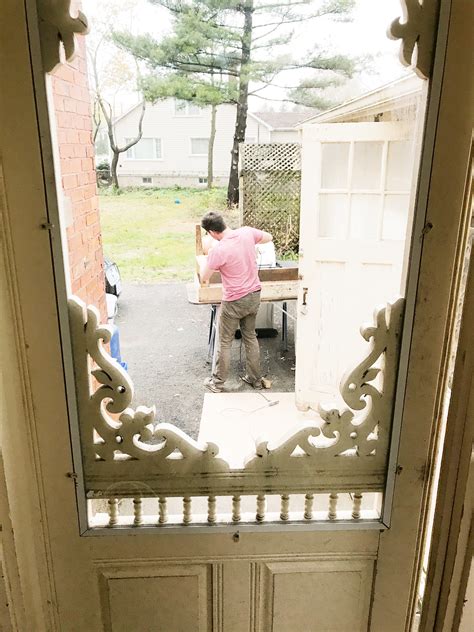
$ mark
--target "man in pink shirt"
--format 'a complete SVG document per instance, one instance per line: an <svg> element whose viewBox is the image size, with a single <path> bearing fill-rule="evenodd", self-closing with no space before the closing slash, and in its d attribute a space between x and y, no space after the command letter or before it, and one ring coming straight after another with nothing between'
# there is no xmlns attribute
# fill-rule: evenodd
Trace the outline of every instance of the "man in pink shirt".
<svg viewBox="0 0 474 632"><path fill-rule="evenodd" d="M256 315L260 304L260 292L261 288L256 260L255 245L272 241L272 234L250 227L242 227L234 230L227 227L222 216L215 212L209 212L202 218L201 226L218 243L209 250L209 254L200 258L200 277L202 282L208 281L214 271L220 271L223 287L223 299L221 305L219 325L219 340L215 370L212 376L205 381L205 387L214 392L221 392L228 376L232 343L236 330L240 327L246 353L246 375L241 378L255 388L262 388L259 347L255 330Z"/></svg>

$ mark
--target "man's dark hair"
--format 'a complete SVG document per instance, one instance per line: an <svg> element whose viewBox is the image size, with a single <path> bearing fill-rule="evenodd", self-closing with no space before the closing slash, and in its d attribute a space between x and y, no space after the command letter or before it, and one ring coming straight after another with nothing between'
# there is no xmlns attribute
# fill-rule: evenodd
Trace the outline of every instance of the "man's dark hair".
<svg viewBox="0 0 474 632"><path fill-rule="evenodd" d="M206 232L213 231L220 233L224 231L227 227L223 218L221 214L213 211L210 211L202 218L201 222L201 226Z"/></svg>

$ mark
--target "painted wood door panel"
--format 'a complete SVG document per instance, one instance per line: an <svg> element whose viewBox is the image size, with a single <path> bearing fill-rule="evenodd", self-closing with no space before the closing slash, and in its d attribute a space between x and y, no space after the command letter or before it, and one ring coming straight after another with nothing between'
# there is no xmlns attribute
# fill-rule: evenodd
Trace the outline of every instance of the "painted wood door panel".
<svg viewBox="0 0 474 632"><path fill-rule="evenodd" d="M6 40L14 54L6 78L7 94L14 88L16 109L6 108L11 125L6 135L5 168L9 208L7 216L9 247L2 254L9 265L5 276L22 298L7 296L16 319L11 321L14 350L7 349L11 373L22 368L22 387L8 422L2 430L2 450L5 456L11 518L24 592L29 629L37 631L94 632L103 630L103 612L118 626L151 625L146 618L155 612L150 595L160 594L159 604L175 598L175 610L180 607L182 597L175 588L179 580L171 572L149 571L137 561L160 557L165 568L171 566L170 557L186 555L185 567L199 569L183 579L190 595L191 630L202 621L219 632L253 631L273 613L276 630L304 630L304 625L313 626L314 605L320 605L325 594L331 601L318 609L322 623L331 614L339 626L364 623L365 610L356 608L365 602L380 537L382 544L377 564L372 617L374 632L398 632L404 628L405 610L410 604L408 587L412 578L423 489L420 473L425 462L431 422L429 407L435 396L446 323L445 314L460 218L454 202L448 217L442 208L454 198L450 178L441 178L438 163L429 218L435 227L426 242L426 261L422 262L422 299L417 306L417 325L412 338L417 353L408 382L416 397L407 397L406 412L408 422L403 429L400 456L404 474L398 478L393 527L382 535L374 532L246 533L238 545L229 537L218 533L185 535L137 534L133 536L81 537L78 528L75 481L71 452L56 299L49 232L39 228L48 216L48 205L42 197L45 189L52 198L51 179L44 175L38 130L38 114L43 106L40 79L32 86L30 62L39 58L33 21L30 27L30 44L20 44L26 37L26 21L22 16L25 5L7 1L10 19ZM441 117L444 133L438 143L451 151L467 136L463 127L451 126ZM229 559L240 567L222 568L222 579L212 583L213 623L209 623L209 571L201 569L217 562L225 565ZM339 559L330 561L331 567L323 569L318 561L301 561L300 556L316 550L325 555L332 551ZM18 156L18 138L29 157L30 176L26 179L11 157ZM297 604L303 625L292 627L286 612ZM340 585L348 587L340 608L335 611ZM452 169L452 178L457 178L465 165L465 153L460 152L460 170ZM256 599L259 589L265 598L259 612L249 606L260 602ZM462 83L456 74L451 74L452 91ZM451 154L438 162L444 171L452 158ZM265 562L265 557L284 555L289 559ZM264 564L264 588L256 576ZM184 624L189 625L188 613L177 611ZM227 602L230 613L230 624L223 623ZM429 292L426 270L437 292ZM106 587L97 581L97 570L103 574ZM442 181L446 199L435 187ZM144 595L146 600L143 615L138 611ZM268 594L274 589L275 595L266 607ZM326 577L332 594L324 593ZM357 561L349 556L354 552L362 555ZM129 562L116 565L117 556ZM5 392L11 405L12 390ZM200 564L200 557L211 558Z"/></svg>
<svg viewBox="0 0 474 632"><path fill-rule="evenodd" d="M303 137L301 228L300 235L300 272L302 277L298 305L296 389L297 405L303 409L338 398L338 386L344 372L360 360L364 342L358 331L362 324L371 321L374 309L396 299L401 293L401 280L409 206L409 192L411 184L412 142L408 140L409 128L405 123L343 123L305 126Z"/></svg>
<svg viewBox="0 0 474 632"><path fill-rule="evenodd" d="M207 632L211 625L211 565L200 565L186 564L146 566L132 564L99 568L99 579L102 607L102 618L106 632L172 632Z"/></svg>
<svg viewBox="0 0 474 632"><path fill-rule="evenodd" d="M263 599L265 606L259 622L259 632L293 632L297 630L304 632L364 632L367 628L373 569L373 559L349 559L281 562L263 565L262 571Z"/></svg>

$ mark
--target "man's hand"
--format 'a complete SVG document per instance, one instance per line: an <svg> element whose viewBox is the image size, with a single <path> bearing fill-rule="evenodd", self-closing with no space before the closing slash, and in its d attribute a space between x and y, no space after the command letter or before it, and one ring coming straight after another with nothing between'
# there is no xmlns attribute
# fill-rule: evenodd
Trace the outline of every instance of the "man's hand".
<svg viewBox="0 0 474 632"><path fill-rule="evenodd" d="M263 233L262 237L258 243L261 244L269 243L269 242L273 241L273 235L265 231L260 231Z"/></svg>
<svg viewBox="0 0 474 632"><path fill-rule="evenodd" d="M201 283L205 283L208 282L213 272L208 266L207 261L207 255L199 255L196 257L199 267L199 274Z"/></svg>

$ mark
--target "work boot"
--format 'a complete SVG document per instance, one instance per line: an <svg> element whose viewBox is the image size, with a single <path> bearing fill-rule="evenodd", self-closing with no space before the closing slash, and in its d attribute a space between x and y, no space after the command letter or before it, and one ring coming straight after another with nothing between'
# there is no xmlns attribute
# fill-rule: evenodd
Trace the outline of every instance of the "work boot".
<svg viewBox="0 0 474 632"><path fill-rule="evenodd" d="M248 376L248 374L243 375L245 376L241 376L241 379L246 383L253 387L256 390L260 390L263 388L262 379L261 379L254 381Z"/></svg>
<svg viewBox="0 0 474 632"><path fill-rule="evenodd" d="M204 385L206 389L214 393L219 393L223 392L223 387L220 385L215 383L212 377L209 377L204 380Z"/></svg>

